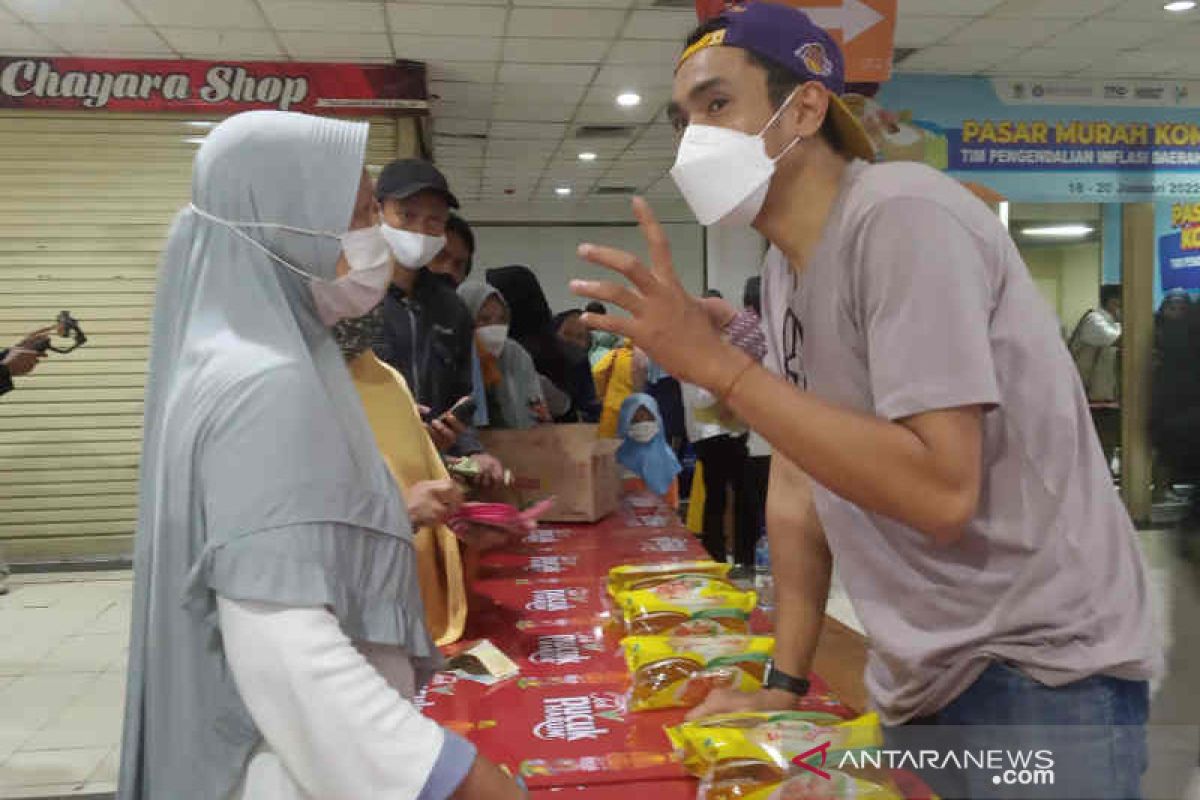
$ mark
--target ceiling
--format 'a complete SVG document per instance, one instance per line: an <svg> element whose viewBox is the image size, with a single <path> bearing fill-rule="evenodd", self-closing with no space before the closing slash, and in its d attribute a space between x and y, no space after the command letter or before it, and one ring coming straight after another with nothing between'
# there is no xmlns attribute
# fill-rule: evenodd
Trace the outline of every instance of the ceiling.
<svg viewBox="0 0 1200 800"><path fill-rule="evenodd" d="M691 0L441 0L425 3L355 0L0 0L0 55L61 54L129 57L389 61L402 58L428 62L433 103L435 156L472 217L503 219L570 219L625 213L627 197L596 197L598 188L631 188L643 193L669 218L690 219L666 173L674 153L674 137L662 114L669 97L672 62L695 18ZM901 0L896 47L918 49L898 66L899 72L1044 76L1200 78L1200 10L1184 16L1165 13L1159 0ZM629 128L612 138L578 139L579 128L597 125ZM643 99L636 108L618 108L614 98L624 90L635 90ZM590 164L577 159L584 150L598 154ZM558 187L570 187L570 197L555 195Z"/></svg>

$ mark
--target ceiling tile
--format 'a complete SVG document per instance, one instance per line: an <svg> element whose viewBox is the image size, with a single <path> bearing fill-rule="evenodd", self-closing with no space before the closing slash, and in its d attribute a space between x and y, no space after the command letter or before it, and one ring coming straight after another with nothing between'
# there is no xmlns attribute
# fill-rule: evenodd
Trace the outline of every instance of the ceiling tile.
<svg viewBox="0 0 1200 800"><path fill-rule="evenodd" d="M1197 24L1199 14L1195 11L1184 14L1169 12L1163 8L1164 2L1154 2L1150 0L1125 0L1112 6L1101 15L1103 19L1109 19L1152 22L1167 22L1171 24Z"/></svg>
<svg viewBox="0 0 1200 800"><path fill-rule="evenodd" d="M63 51L32 28L23 25L5 23L0 26L0 49L11 55L50 55L59 54Z"/></svg>
<svg viewBox="0 0 1200 800"><path fill-rule="evenodd" d="M440 101L481 105L490 105L495 95L494 84L486 83L446 82L432 81L428 85L429 93L437 96Z"/></svg>
<svg viewBox="0 0 1200 800"><path fill-rule="evenodd" d="M500 59L501 43L500 38L484 37L466 37L392 34L392 38L397 58L421 61L470 61L493 62Z"/></svg>
<svg viewBox="0 0 1200 800"><path fill-rule="evenodd" d="M651 88L665 88L669 90L672 85L673 75L669 69L664 69L659 65L645 66L606 64L599 69L594 82L597 85L614 87L620 89L635 89L639 91Z"/></svg>
<svg viewBox="0 0 1200 800"><path fill-rule="evenodd" d="M158 29L173 48L186 58L281 58L283 54L274 36L269 30L223 30L207 28L163 28Z"/></svg>
<svg viewBox="0 0 1200 800"><path fill-rule="evenodd" d="M911 72L942 72L948 74L973 74L989 68L1003 61L1010 60L1020 51L1016 48L987 44L953 46L937 45L922 50L907 59L898 66L898 71Z"/></svg>
<svg viewBox="0 0 1200 800"><path fill-rule="evenodd" d="M550 142L541 142L531 143L501 139L490 141L488 147L488 158L497 157L524 158L548 158L558 146Z"/></svg>
<svg viewBox="0 0 1200 800"><path fill-rule="evenodd" d="M1145 77L1174 74L1174 66L1173 59L1166 57L1164 53L1155 50L1150 52L1140 51L1129 51L1114 53L1093 65L1093 70L1100 70L1106 75L1117 77Z"/></svg>
<svg viewBox="0 0 1200 800"><path fill-rule="evenodd" d="M633 0L513 0L512 4L518 7L566 7L589 8L620 9L625 9L634 4Z"/></svg>
<svg viewBox="0 0 1200 800"><path fill-rule="evenodd" d="M427 61L427 77L431 81L451 82L455 81L478 82L490 82L494 80L498 66L497 62L439 61Z"/></svg>
<svg viewBox="0 0 1200 800"><path fill-rule="evenodd" d="M1153 23L1123 22L1108 20L1091 20L1060 33L1047 43L1053 47L1133 49L1145 43L1169 30Z"/></svg>
<svg viewBox="0 0 1200 800"><path fill-rule="evenodd" d="M488 124L487 119L447 119L435 116L432 121L435 134L462 136L486 135Z"/></svg>
<svg viewBox="0 0 1200 800"><path fill-rule="evenodd" d="M91 25L136 26L143 23L121 0L7 0L6 5L21 18L29 22L71 25Z"/></svg>
<svg viewBox="0 0 1200 800"><path fill-rule="evenodd" d="M614 64L636 64L661 65L668 74L672 74L672 69L679 55L679 48L663 42L646 40L640 41L623 40L617 42L609 53L608 62Z"/></svg>
<svg viewBox="0 0 1200 800"><path fill-rule="evenodd" d="M117 27L86 25L40 25L40 30L49 38L74 55L81 56L130 56L135 53L139 57L160 56L169 57L175 55L168 47L150 28L143 26L136 27L128 26Z"/></svg>
<svg viewBox="0 0 1200 800"><path fill-rule="evenodd" d="M902 0L903 5L901 14L908 14L930 16L936 16L947 12L947 0ZM979 16L985 14L1001 4L1004 0L953 0L953 12L958 15L971 16Z"/></svg>
<svg viewBox="0 0 1200 800"><path fill-rule="evenodd" d="M547 38L540 39L522 38L506 38L503 47L503 60L511 62L538 63L588 64L600 63L604 58L610 44L610 40L601 39Z"/></svg>
<svg viewBox="0 0 1200 800"><path fill-rule="evenodd" d="M693 8L677 10L637 10L631 15L622 32L622 37L626 39L654 39L668 41L681 48L687 36L697 26L697 18Z"/></svg>
<svg viewBox="0 0 1200 800"><path fill-rule="evenodd" d="M456 6L444 7L439 4L405 4L387 3L388 23L392 32L401 35L417 34L480 37L492 36L499 37L504 33L505 19L508 13L507 8L495 7Z"/></svg>
<svg viewBox="0 0 1200 800"><path fill-rule="evenodd" d="M973 18L947 15L931 16L918 16L903 14L898 18L895 34L895 46L904 48L925 47L938 42L970 22Z"/></svg>
<svg viewBox="0 0 1200 800"><path fill-rule="evenodd" d="M536 88L539 84L560 83L583 85L590 83L597 69L588 65L557 65L551 66L534 64L502 63L498 75L498 80L503 83L524 83L528 85L528 91L531 98L536 98L538 92Z"/></svg>
<svg viewBox="0 0 1200 800"><path fill-rule="evenodd" d="M565 135L567 128L566 123L552 123L502 122L498 121L492 124L489 135L493 139L516 139L526 141L550 140L558 141Z"/></svg>
<svg viewBox="0 0 1200 800"><path fill-rule="evenodd" d="M658 108L644 105L633 108L621 108L609 103L601 105L583 105L576 114L576 121L585 124L633 124L640 125L649 122L657 112Z"/></svg>
<svg viewBox="0 0 1200 800"><path fill-rule="evenodd" d="M231 29L263 29L269 26L252 0L204 0L200 2L181 2L177 0L126 0L143 14L148 21L157 26L200 27Z"/></svg>
<svg viewBox="0 0 1200 800"><path fill-rule="evenodd" d="M990 12L992 16L999 17L1037 19L1056 18L1081 20L1095 15L1122 3L1125 0L1007 0Z"/></svg>
<svg viewBox="0 0 1200 800"><path fill-rule="evenodd" d="M592 86L584 97L584 103L595 105L611 105L615 107L616 97L624 90L606 86ZM665 105L670 99L670 89L663 87L642 89L637 91L642 98L641 107L648 106L654 108Z"/></svg>
<svg viewBox="0 0 1200 800"><path fill-rule="evenodd" d="M393 54L387 35L382 33L363 33L355 34L341 33L337 36L316 32L280 31L280 36L289 52L298 59L323 60L339 59L353 61L391 59Z"/></svg>
<svg viewBox="0 0 1200 800"><path fill-rule="evenodd" d="M1200 25L1181 25L1174 31L1166 34L1154 41L1153 46L1154 50L1167 49L1190 49L1194 51L1200 48Z"/></svg>
<svg viewBox="0 0 1200 800"><path fill-rule="evenodd" d="M493 119L500 121L560 122L568 122L572 117L575 105L570 103L550 104L532 102L528 103L509 103L496 104L493 109Z"/></svg>
<svg viewBox="0 0 1200 800"><path fill-rule="evenodd" d="M529 85L524 83L498 83L495 88L495 98L498 103L565 103L573 106L579 103L585 91L585 87L577 84L543 84L532 94Z"/></svg>
<svg viewBox="0 0 1200 800"><path fill-rule="evenodd" d="M953 45L995 44L1016 47L1025 47L1039 44L1055 34L1075 24L1071 19L1044 19L1033 25L1028 19L987 17L970 23L947 38L943 44Z"/></svg>
<svg viewBox="0 0 1200 800"><path fill-rule="evenodd" d="M561 8L515 8L511 13L507 35L515 37L571 37L575 38L616 37L625 16L624 12L619 10L609 10Z"/></svg>
<svg viewBox="0 0 1200 800"><path fill-rule="evenodd" d="M378 3L325 1L265 0L260 4L271 25L279 31L316 31L332 33L386 33L384 14Z"/></svg>
<svg viewBox="0 0 1200 800"><path fill-rule="evenodd" d="M459 102L444 100L436 100L431 103L431 112L434 117L477 119L486 119L491 117L493 108L492 100L487 100L480 102Z"/></svg>
<svg viewBox="0 0 1200 800"><path fill-rule="evenodd" d="M1101 56L1093 49L1039 47L1023 52L1016 58L996 65L993 71L997 74L1006 75L1029 75L1050 76L1073 73L1090 67Z"/></svg>

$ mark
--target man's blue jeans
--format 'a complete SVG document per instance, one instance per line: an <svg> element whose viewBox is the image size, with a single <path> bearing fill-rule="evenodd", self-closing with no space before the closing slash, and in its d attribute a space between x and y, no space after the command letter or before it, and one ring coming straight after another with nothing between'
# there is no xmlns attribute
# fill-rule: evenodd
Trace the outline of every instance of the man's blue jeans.
<svg viewBox="0 0 1200 800"><path fill-rule="evenodd" d="M925 767L933 760L933 768L915 770L945 800L993 798L1073 800L1135 800L1141 797L1140 782L1148 761L1145 730L1149 701L1148 682L1095 676L1056 688L1041 685L1011 665L995 662L968 689L938 713L886 731L887 748L912 752ZM918 756L922 749L928 754L922 763Z"/></svg>

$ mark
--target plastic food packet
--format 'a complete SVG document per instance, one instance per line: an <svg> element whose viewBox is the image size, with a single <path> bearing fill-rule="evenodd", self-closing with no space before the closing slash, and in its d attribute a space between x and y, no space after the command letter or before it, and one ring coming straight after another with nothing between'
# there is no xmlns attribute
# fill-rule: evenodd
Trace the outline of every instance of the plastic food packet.
<svg viewBox="0 0 1200 800"><path fill-rule="evenodd" d="M703 778L697 800L795 800L817 798L859 798L863 800L901 800L890 788L850 775L838 768L846 764L851 767L863 763L846 755L876 751L882 744L882 733L877 716L872 713L847 722L819 712L786 711L725 714L683 724L667 731L689 771ZM795 762L802 758L806 767Z"/></svg>
<svg viewBox="0 0 1200 800"><path fill-rule="evenodd" d="M610 595L616 598L621 592L638 589L648 588L684 575L703 577L733 585L725 579L731 569L731 565L710 561L683 561L674 563L645 564L639 565L620 565L609 570L608 587Z"/></svg>
<svg viewBox="0 0 1200 800"><path fill-rule="evenodd" d="M753 591L745 591L704 580L698 582L690 579L665 583L652 588L622 592L618 597L627 633L631 635L668 636L713 636L748 633L749 629L749 614L755 607L758 598Z"/></svg>
<svg viewBox="0 0 1200 800"><path fill-rule="evenodd" d="M676 638L653 636L636 636L623 639L626 660L632 679L630 709L636 711L676 707L692 707L701 703L715 688L736 688L743 691L752 691L761 687L767 663L774 649L774 638L726 636L699 638L692 637Z"/></svg>

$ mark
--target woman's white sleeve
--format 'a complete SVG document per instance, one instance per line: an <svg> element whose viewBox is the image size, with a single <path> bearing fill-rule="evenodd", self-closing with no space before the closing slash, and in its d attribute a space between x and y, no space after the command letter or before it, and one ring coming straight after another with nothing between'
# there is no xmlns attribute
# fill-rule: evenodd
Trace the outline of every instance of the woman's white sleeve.
<svg viewBox="0 0 1200 800"><path fill-rule="evenodd" d="M378 673L341 629L335 616L324 607L292 607L218 597L219 623L227 662L240 694L262 735L300 787L312 796L330 800L375 797L443 800L456 791L475 759L474 746L425 717Z"/></svg>

